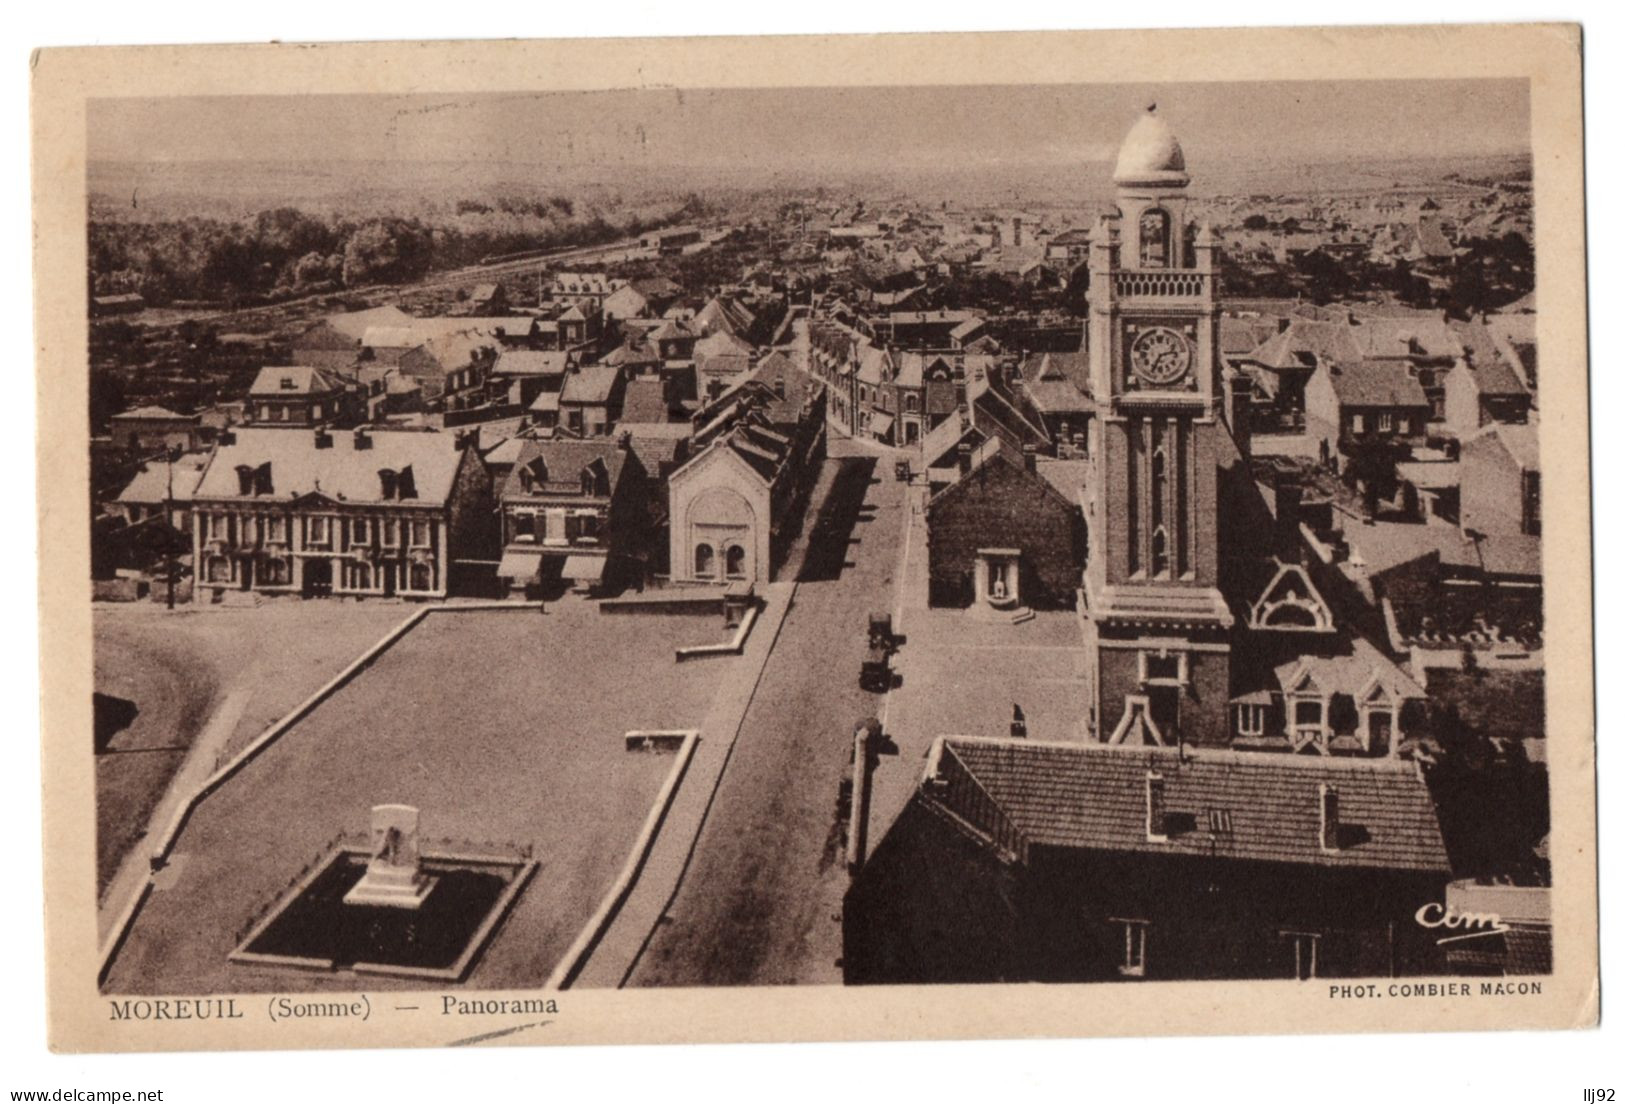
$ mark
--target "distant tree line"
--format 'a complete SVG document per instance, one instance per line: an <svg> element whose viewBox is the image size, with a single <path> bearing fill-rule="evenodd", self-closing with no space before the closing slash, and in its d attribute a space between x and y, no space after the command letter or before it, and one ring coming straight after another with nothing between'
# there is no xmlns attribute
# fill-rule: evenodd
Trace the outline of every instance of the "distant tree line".
<svg viewBox="0 0 1625 1104"><path fill-rule="evenodd" d="M691 195L664 212L615 217L595 208L584 212L565 195L535 201L505 196L490 203L467 199L457 205L455 216L439 222L392 216L357 219L314 215L286 206L237 221L195 217L155 222L92 221L89 226L89 282L93 295L139 292L154 306L182 300L240 303L381 283L409 282L433 271L474 264L489 256L529 251L595 245L708 215L711 208L701 197Z"/></svg>

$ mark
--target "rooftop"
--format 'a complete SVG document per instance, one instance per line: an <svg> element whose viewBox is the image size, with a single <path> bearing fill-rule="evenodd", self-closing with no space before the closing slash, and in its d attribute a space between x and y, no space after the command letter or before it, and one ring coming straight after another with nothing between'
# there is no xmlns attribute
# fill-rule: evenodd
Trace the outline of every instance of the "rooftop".
<svg viewBox="0 0 1625 1104"><path fill-rule="evenodd" d="M330 446L318 449L314 432L283 428L237 428L233 443L219 445L196 489L196 499L253 499L257 501L289 501L315 492L340 501L375 503L383 501L378 471L412 469L416 493L414 501L431 506L448 501L461 457L451 434L408 430L332 431L326 435ZM237 468L257 469L270 465L270 493L243 495ZM366 448L356 448L358 439L367 442Z"/></svg>
<svg viewBox="0 0 1625 1104"><path fill-rule="evenodd" d="M1445 874L1450 868L1432 799L1416 765L1407 761L1307 758L1281 754L1119 747L1097 744L1060 744L944 737L941 758L958 764L1024 844L1120 852L1177 854L1333 868L1375 868ZM1169 831L1165 840L1151 840L1147 834L1146 779L1150 772L1162 776ZM1324 783L1337 789L1340 829L1337 848L1323 849L1320 830L1320 786ZM983 831L991 826L968 792L948 784L938 799Z"/></svg>

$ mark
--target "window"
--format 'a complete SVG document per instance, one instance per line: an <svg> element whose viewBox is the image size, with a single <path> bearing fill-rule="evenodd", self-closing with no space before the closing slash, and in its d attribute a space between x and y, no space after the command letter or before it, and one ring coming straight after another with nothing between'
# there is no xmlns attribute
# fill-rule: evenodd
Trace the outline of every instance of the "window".
<svg viewBox="0 0 1625 1104"><path fill-rule="evenodd" d="M745 573L745 550L742 546L735 544L728 547L725 560L726 573L729 578L742 578Z"/></svg>
<svg viewBox="0 0 1625 1104"><path fill-rule="evenodd" d="M1144 268L1163 268L1169 266L1170 219L1167 212L1159 208L1152 208L1141 215L1139 222L1140 266Z"/></svg>
<svg viewBox="0 0 1625 1104"><path fill-rule="evenodd" d="M287 542L287 519L280 515L271 515L265 518L266 534L265 539L270 542Z"/></svg>
<svg viewBox="0 0 1625 1104"><path fill-rule="evenodd" d="M1394 419L1392 414L1388 412L1383 412L1378 415L1377 427L1380 432L1387 433L1392 431L1394 427Z"/></svg>
<svg viewBox="0 0 1625 1104"><path fill-rule="evenodd" d="M1363 434L1365 431L1365 418L1363 414L1353 414L1351 417L1351 431L1355 434Z"/></svg>
<svg viewBox="0 0 1625 1104"><path fill-rule="evenodd" d="M230 561L224 557L214 557L209 561L208 577L210 582L221 583L229 582L231 573Z"/></svg>
<svg viewBox="0 0 1625 1104"><path fill-rule="evenodd" d="M1152 535L1151 550L1152 572L1155 577L1166 577L1169 572L1169 563L1167 553L1167 540L1164 528L1158 527Z"/></svg>
<svg viewBox="0 0 1625 1104"><path fill-rule="evenodd" d="M516 513L511 515L512 533L512 539L519 541L534 541L537 517L531 513Z"/></svg>
<svg viewBox="0 0 1625 1104"><path fill-rule="evenodd" d="M261 403L258 408L258 419L263 422L271 420L269 404Z"/></svg>
<svg viewBox="0 0 1625 1104"><path fill-rule="evenodd" d="M412 520L410 524L410 537L412 546L420 548L429 546L430 539L428 522L423 520Z"/></svg>
<svg viewBox="0 0 1625 1104"><path fill-rule="evenodd" d="M1265 707L1261 704L1242 704L1237 706L1237 733L1242 736L1260 736L1264 734L1265 716Z"/></svg>
<svg viewBox="0 0 1625 1104"><path fill-rule="evenodd" d="M1541 532L1541 496L1540 471L1526 471L1523 476L1523 530L1526 535L1540 536Z"/></svg>
<svg viewBox="0 0 1625 1104"><path fill-rule="evenodd" d="M219 514L207 515L207 537L212 540L224 540L226 536L226 528L224 515Z"/></svg>
<svg viewBox="0 0 1625 1104"><path fill-rule="evenodd" d="M597 541L600 534L600 518L595 514L582 514L577 518L578 524L577 532L579 540L588 541Z"/></svg>
<svg viewBox="0 0 1625 1104"><path fill-rule="evenodd" d="M359 589L369 589L372 585L372 571L370 565L362 563L352 565L352 586Z"/></svg>
<svg viewBox="0 0 1625 1104"><path fill-rule="evenodd" d="M357 518L352 520L351 527L351 543L358 545L363 545L369 542L369 525L366 519Z"/></svg>
<svg viewBox="0 0 1625 1104"><path fill-rule="evenodd" d="M326 517L315 516L308 519L308 542L313 545L325 545L329 542L328 521Z"/></svg>
<svg viewBox="0 0 1625 1104"><path fill-rule="evenodd" d="M319 422L323 417L323 406L320 402L313 404L312 411L312 419Z"/></svg>
<svg viewBox="0 0 1625 1104"><path fill-rule="evenodd" d="M277 558L271 558L264 561L261 566L261 582L267 585L286 585L289 581L290 576L288 563L285 559Z"/></svg>
<svg viewBox="0 0 1625 1104"><path fill-rule="evenodd" d="M1123 941L1123 957L1118 968L1119 974L1129 977L1144 977L1146 973L1146 954L1149 923L1142 920L1115 920L1111 922L1119 927Z"/></svg>
<svg viewBox="0 0 1625 1104"><path fill-rule="evenodd" d="M387 518L382 523L382 544L386 547L397 547L399 543L399 522L394 518Z"/></svg>
<svg viewBox="0 0 1625 1104"><path fill-rule="evenodd" d="M1319 948L1321 937L1318 933L1291 932L1281 932L1280 937L1285 945L1287 966L1292 971L1291 976L1298 980L1309 980L1319 977Z"/></svg>
<svg viewBox="0 0 1625 1104"><path fill-rule="evenodd" d="M709 544L701 543L696 546L694 557L694 573L696 577L709 578L713 576L715 569L713 548Z"/></svg>
<svg viewBox="0 0 1625 1104"><path fill-rule="evenodd" d="M426 564L413 564L410 571L410 579L411 589L423 591L432 589L433 581L432 569Z"/></svg>
<svg viewBox="0 0 1625 1104"><path fill-rule="evenodd" d="M1172 685L1184 685L1186 678L1186 662L1184 653L1176 652L1161 654L1150 652L1141 652L1141 683Z"/></svg>
<svg viewBox="0 0 1625 1104"><path fill-rule="evenodd" d="M910 393L905 396L905 410L910 413L914 413L918 412L919 406L919 400L917 395Z"/></svg>

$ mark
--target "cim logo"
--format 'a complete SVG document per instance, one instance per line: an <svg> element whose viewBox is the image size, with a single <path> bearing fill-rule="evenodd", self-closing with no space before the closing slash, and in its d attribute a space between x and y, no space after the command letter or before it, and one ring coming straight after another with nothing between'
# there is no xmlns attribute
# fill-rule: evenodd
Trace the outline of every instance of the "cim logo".
<svg viewBox="0 0 1625 1104"><path fill-rule="evenodd" d="M1512 927L1505 923L1497 913L1460 911L1439 903L1429 903L1418 909L1414 916L1419 926L1428 929L1443 930L1459 933L1440 937L1436 942L1440 944L1500 934L1510 931Z"/></svg>

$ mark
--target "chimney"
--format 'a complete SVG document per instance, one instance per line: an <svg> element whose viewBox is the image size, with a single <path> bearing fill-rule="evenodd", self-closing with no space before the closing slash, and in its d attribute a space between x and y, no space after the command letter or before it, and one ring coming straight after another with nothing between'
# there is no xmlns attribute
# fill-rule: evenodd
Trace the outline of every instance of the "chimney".
<svg viewBox="0 0 1625 1104"><path fill-rule="evenodd" d="M1036 472L1036 467L1038 455L1038 450L1036 446L1030 443L1023 445L1023 466L1029 472Z"/></svg>
<svg viewBox="0 0 1625 1104"><path fill-rule="evenodd" d="M381 497L386 500L392 499L396 496L397 484L397 473L391 469L379 469L377 473L380 481Z"/></svg>
<svg viewBox="0 0 1625 1104"><path fill-rule="evenodd" d="M240 495L247 496L254 494L255 482L255 472L253 466L246 464L238 464L235 469L238 477Z"/></svg>
<svg viewBox="0 0 1625 1104"><path fill-rule="evenodd" d="M1276 551L1297 563L1301 558L1299 552L1302 545L1299 529L1301 520L1302 488L1296 482L1282 482L1277 485L1275 490L1276 520Z"/></svg>
<svg viewBox="0 0 1625 1104"><path fill-rule="evenodd" d="M372 448L372 440L370 432L364 427L359 427L354 430L353 445L355 451L362 451Z"/></svg>
<svg viewBox="0 0 1625 1104"><path fill-rule="evenodd" d="M1147 771L1145 779L1146 825L1146 837L1148 841L1162 842L1167 840L1167 820L1165 804L1165 778L1155 771Z"/></svg>
<svg viewBox="0 0 1625 1104"><path fill-rule="evenodd" d="M1319 786L1320 843L1322 851L1333 852L1339 850L1340 828L1338 791L1335 787L1322 781Z"/></svg>
<svg viewBox="0 0 1625 1104"><path fill-rule="evenodd" d="M620 451L627 452L631 449L632 434L628 431L622 431L617 435L616 442L617 447Z"/></svg>
<svg viewBox="0 0 1625 1104"><path fill-rule="evenodd" d="M1277 332L1282 333L1286 332L1290 325L1290 318L1282 316L1277 319Z"/></svg>
<svg viewBox="0 0 1625 1104"><path fill-rule="evenodd" d="M314 447L317 449L328 449L332 447L333 441L331 434L323 427L317 427L314 432Z"/></svg>
<svg viewBox="0 0 1625 1104"><path fill-rule="evenodd" d="M1251 433L1250 429L1251 379L1247 373L1235 369L1228 379L1229 419L1231 433L1239 450L1245 455L1250 454Z"/></svg>
<svg viewBox="0 0 1625 1104"><path fill-rule="evenodd" d="M973 450L971 444L961 441L957 447L957 463L958 469L961 474L969 473Z"/></svg>

